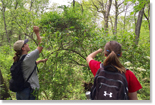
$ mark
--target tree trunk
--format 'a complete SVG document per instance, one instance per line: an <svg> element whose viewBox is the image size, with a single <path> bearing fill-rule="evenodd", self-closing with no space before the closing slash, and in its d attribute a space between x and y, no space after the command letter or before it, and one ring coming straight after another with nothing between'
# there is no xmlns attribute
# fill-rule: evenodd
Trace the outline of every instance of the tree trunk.
<svg viewBox="0 0 155 105"><path fill-rule="evenodd" d="M2 4L2 10L4 23L5 29L6 34L8 42L10 45L10 41L9 36L7 31L7 27L5 17L5 10L6 8L4 4L3 0L1 0Z"/></svg>
<svg viewBox="0 0 155 105"><path fill-rule="evenodd" d="M75 0L73 0L73 8L75 5Z"/></svg>
<svg viewBox="0 0 155 105"><path fill-rule="evenodd" d="M123 25L124 32L125 30L126 20L125 22L126 19L127 9L125 9L124 21L124 27Z"/></svg>
<svg viewBox="0 0 155 105"><path fill-rule="evenodd" d="M32 9L33 1L31 0L30 8L30 12Z"/></svg>
<svg viewBox="0 0 155 105"><path fill-rule="evenodd" d="M135 29L135 35L136 33L135 40L135 44L138 45L139 38L141 25L143 16L144 14L144 8L142 8L139 12L137 21Z"/></svg>
<svg viewBox="0 0 155 105"><path fill-rule="evenodd" d="M109 0L107 7L106 12L104 12L104 22L105 20L104 27L106 35L108 35L108 23L110 10L111 8L112 0Z"/></svg>
<svg viewBox="0 0 155 105"><path fill-rule="evenodd" d="M114 34L114 28L112 20L112 18L110 16L110 21L112 29L112 33Z"/></svg>
<svg viewBox="0 0 155 105"><path fill-rule="evenodd" d="M116 35L117 31L117 24L118 12L118 5L117 0L115 0L115 17L114 30L114 35Z"/></svg>
<svg viewBox="0 0 155 105"><path fill-rule="evenodd" d="M100 7L93 2L93 0L90 1L92 1L92 5L96 8L97 12L102 13L104 17L104 30L106 35L108 35L108 25L109 15L112 3L112 0L107 0L107 2L105 3L101 0L97 0L100 6Z"/></svg>
<svg viewBox="0 0 155 105"><path fill-rule="evenodd" d="M5 83L2 75L1 70L0 71L0 100L12 99L11 98L11 97L8 91L8 89Z"/></svg>

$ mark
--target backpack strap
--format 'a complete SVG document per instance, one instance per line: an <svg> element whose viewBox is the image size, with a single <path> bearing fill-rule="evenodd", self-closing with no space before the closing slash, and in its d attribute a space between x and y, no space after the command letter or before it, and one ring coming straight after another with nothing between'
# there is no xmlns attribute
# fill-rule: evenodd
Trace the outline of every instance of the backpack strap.
<svg viewBox="0 0 155 105"><path fill-rule="evenodd" d="M27 79L26 82L29 80L35 70L36 70L37 66L36 64L33 70Z"/></svg>
<svg viewBox="0 0 155 105"><path fill-rule="evenodd" d="M23 61L27 54L25 56L24 54L21 58L20 60L19 58L19 61Z"/></svg>
<svg viewBox="0 0 155 105"><path fill-rule="evenodd" d="M104 68L104 67L103 63L100 63L100 68Z"/></svg>
<svg viewBox="0 0 155 105"><path fill-rule="evenodd" d="M35 66L33 70L25 82L27 82L30 78L37 67L37 64L35 62ZM21 61L23 61L27 54L25 56L24 54L20 60Z"/></svg>
<svg viewBox="0 0 155 105"><path fill-rule="evenodd" d="M91 93L90 96L91 100L94 100L96 91L96 87L93 87L97 85L96 84L96 80L100 72L101 67L103 69L104 69L102 63L100 63L100 68L98 69L94 78L94 85L93 86L91 89Z"/></svg>

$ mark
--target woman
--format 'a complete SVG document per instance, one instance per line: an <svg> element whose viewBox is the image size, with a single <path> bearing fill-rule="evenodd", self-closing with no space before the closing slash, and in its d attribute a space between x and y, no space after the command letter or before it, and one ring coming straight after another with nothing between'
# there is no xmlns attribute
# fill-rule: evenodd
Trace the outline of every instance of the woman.
<svg viewBox="0 0 155 105"><path fill-rule="evenodd" d="M141 85L134 74L130 70L126 70L124 66L120 63L119 58L120 57L122 56L121 47L121 46L118 42L114 41L109 41L111 42L106 43L104 50L104 55L105 53L106 58L103 63L104 66L111 65L113 65L115 67L122 73L122 72L125 73L126 78L128 83L128 95L130 100L138 100L137 95L137 91L143 87ZM94 59L97 54L102 52L103 51L102 49L98 49L98 50L94 52L89 55L88 55L86 59L89 66L91 70L91 71L93 74L95 76L97 72L100 67L100 64L101 62L94 60Z"/></svg>
<svg viewBox="0 0 155 105"><path fill-rule="evenodd" d="M19 40L14 43L14 49L16 52L14 58L13 56L14 62L15 62L22 58L23 55L27 55L26 56L23 61L22 64L23 76L26 81L27 79L34 69L35 66L41 62L46 62L47 60L48 59L44 59L42 60L36 61L39 56L39 52L40 54L41 52L43 48L44 47L39 46L41 42L41 40L39 32L39 27L35 26L34 25L33 29L37 37L37 39L39 43L38 42L38 47L33 51L29 53L28 53L30 50L28 43L27 45L28 39L23 40ZM30 83L30 87L26 88L22 91L21 92L17 92L16 95L17 100L33 100L37 99L37 92L40 86L39 85L39 80L37 75L37 71L35 70L31 76L28 81Z"/></svg>

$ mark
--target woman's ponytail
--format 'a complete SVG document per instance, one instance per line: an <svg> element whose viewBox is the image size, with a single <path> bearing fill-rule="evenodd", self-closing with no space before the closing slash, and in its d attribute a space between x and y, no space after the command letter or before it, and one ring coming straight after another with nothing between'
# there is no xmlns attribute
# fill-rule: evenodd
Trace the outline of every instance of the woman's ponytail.
<svg viewBox="0 0 155 105"><path fill-rule="evenodd" d="M112 51L107 57L104 61L103 64L104 66L111 65L112 65L118 69L121 73L124 72L125 74L126 70L125 67L121 64L119 59L117 55L116 55L114 51Z"/></svg>
<svg viewBox="0 0 155 105"><path fill-rule="evenodd" d="M13 58L14 62L17 62L19 59L22 53L22 50L18 51L16 51L15 56Z"/></svg>
<svg viewBox="0 0 155 105"><path fill-rule="evenodd" d="M118 69L121 73L124 72L125 74L126 70L125 68L120 62L119 57L121 53L121 46L118 42L114 41L111 41L109 42L105 45L104 54L107 56L103 63L104 66L111 65L112 65Z"/></svg>
<svg viewBox="0 0 155 105"><path fill-rule="evenodd" d="M105 58L107 59L105 59L103 64L105 65L103 66L111 65L115 65L116 63L117 61L118 63L118 59L114 51L113 51Z"/></svg>

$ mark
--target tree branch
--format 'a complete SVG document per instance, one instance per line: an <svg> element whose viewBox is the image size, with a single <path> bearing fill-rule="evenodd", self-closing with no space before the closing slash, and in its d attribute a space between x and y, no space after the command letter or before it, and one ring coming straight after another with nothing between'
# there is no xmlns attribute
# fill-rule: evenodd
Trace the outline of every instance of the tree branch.
<svg viewBox="0 0 155 105"><path fill-rule="evenodd" d="M18 4L17 0L16 0L15 11L17 8Z"/></svg>
<svg viewBox="0 0 155 105"><path fill-rule="evenodd" d="M77 64L81 66L87 67L87 65L81 64L76 61L72 59L72 61L73 61Z"/></svg>
<svg viewBox="0 0 155 105"><path fill-rule="evenodd" d="M102 12L100 11L99 11L98 7L94 4L93 0L91 0L93 4L93 5L97 10L98 12Z"/></svg>
<svg viewBox="0 0 155 105"><path fill-rule="evenodd" d="M144 15L148 22L149 28L150 31L150 23L149 19L146 15L144 11Z"/></svg>
<svg viewBox="0 0 155 105"><path fill-rule="evenodd" d="M71 51L77 54L83 58L84 59L86 59L86 57L85 57L81 54L78 52L74 50L66 49L61 49L64 50Z"/></svg>
<svg viewBox="0 0 155 105"><path fill-rule="evenodd" d="M118 7L124 3L124 1L122 1L119 5L118 3Z"/></svg>

